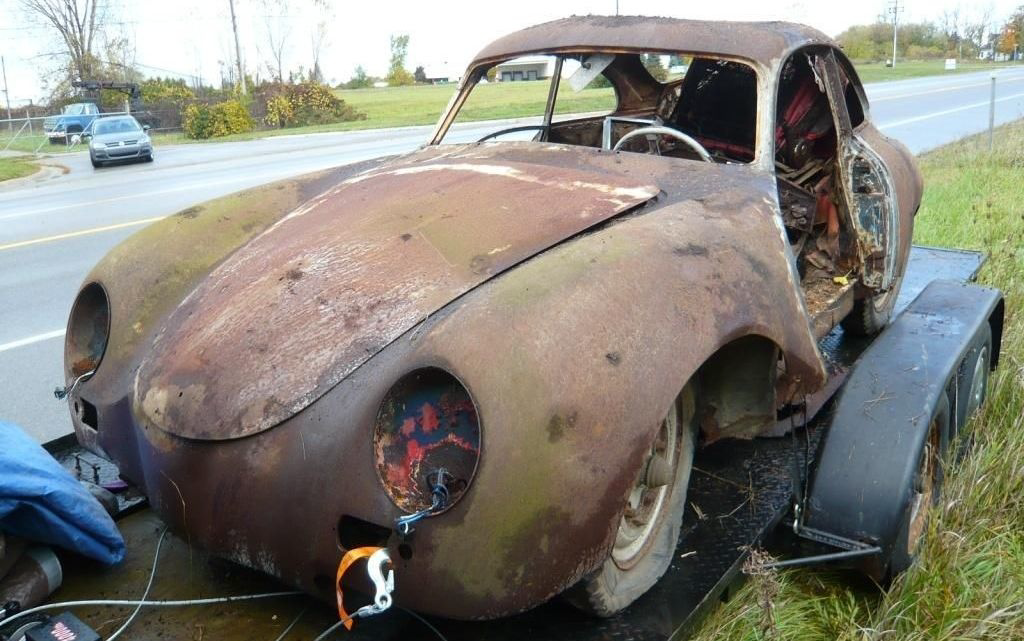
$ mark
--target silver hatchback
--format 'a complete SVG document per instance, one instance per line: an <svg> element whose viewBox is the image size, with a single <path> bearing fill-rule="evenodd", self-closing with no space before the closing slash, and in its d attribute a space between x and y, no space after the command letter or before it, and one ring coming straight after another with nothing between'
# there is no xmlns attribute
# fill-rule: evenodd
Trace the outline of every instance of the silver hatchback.
<svg viewBox="0 0 1024 641"><path fill-rule="evenodd" d="M96 119L82 137L88 141L90 157L93 167L97 168L108 162L134 159L148 162L153 160L153 149L152 142L148 134L149 127L140 125L136 119L128 114L120 116L106 117Z"/></svg>

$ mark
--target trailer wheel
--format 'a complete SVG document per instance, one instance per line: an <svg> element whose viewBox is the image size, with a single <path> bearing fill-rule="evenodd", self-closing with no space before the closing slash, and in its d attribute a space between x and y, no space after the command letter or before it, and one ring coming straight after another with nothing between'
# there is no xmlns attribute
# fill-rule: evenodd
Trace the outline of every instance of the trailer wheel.
<svg viewBox="0 0 1024 641"><path fill-rule="evenodd" d="M911 500L907 506L900 529L895 541L889 567L889 577L892 578L908 569L916 559L927 531L931 509L938 503L943 479L942 463L948 441L950 422L950 408L948 397L943 394L929 424L928 432L911 493Z"/></svg>
<svg viewBox="0 0 1024 641"><path fill-rule="evenodd" d="M676 400L663 422L648 457L627 500L612 549L598 570L565 594L568 601L585 612L604 617L611 616L624 609L652 587L670 567L678 542L692 466L697 432L695 396L691 385L687 385Z"/></svg>
<svg viewBox="0 0 1024 641"><path fill-rule="evenodd" d="M992 337L990 324L985 323L979 335L969 350L964 360L957 402L955 434L959 433L965 426L970 417L976 413L984 403L986 397L988 380L991 369Z"/></svg>

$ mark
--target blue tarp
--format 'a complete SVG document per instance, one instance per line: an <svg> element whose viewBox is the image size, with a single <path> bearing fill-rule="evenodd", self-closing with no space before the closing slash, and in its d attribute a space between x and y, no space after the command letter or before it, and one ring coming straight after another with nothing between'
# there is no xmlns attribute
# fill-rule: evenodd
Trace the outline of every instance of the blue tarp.
<svg viewBox="0 0 1024 641"><path fill-rule="evenodd" d="M44 449L19 428L0 420L0 530L30 541L54 545L109 564L121 562L125 551L124 541L114 522L96 499Z"/></svg>

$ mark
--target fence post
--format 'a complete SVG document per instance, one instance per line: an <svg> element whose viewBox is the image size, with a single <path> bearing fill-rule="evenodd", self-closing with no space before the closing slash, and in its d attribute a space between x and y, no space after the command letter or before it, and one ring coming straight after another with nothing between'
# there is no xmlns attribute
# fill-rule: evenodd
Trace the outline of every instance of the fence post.
<svg viewBox="0 0 1024 641"><path fill-rule="evenodd" d="M991 72L991 83L989 113L989 134L988 138L989 146L989 151L992 152L994 144L994 132L995 110L996 86L996 76L995 72Z"/></svg>

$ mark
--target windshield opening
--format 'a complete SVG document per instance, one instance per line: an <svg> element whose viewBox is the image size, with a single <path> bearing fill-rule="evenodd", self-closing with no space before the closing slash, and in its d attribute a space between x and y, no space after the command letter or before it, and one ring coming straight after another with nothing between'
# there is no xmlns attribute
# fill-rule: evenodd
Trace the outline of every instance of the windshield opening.
<svg viewBox="0 0 1024 641"><path fill-rule="evenodd" d="M755 158L757 122L757 76L753 68L740 62L711 57L661 52L594 52L524 56L507 60L475 73L452 105L458 111L446 120L452 123L438 142L455 143L478 141L540 141L723 162L750 163Z"/></svg>

